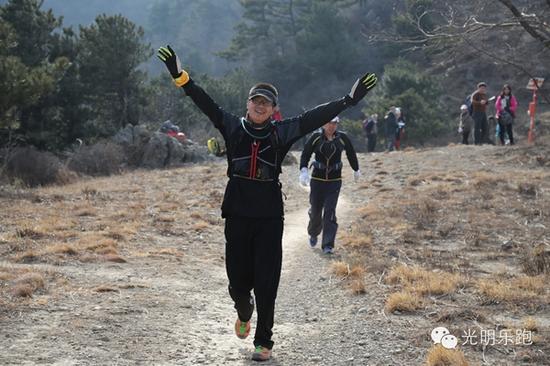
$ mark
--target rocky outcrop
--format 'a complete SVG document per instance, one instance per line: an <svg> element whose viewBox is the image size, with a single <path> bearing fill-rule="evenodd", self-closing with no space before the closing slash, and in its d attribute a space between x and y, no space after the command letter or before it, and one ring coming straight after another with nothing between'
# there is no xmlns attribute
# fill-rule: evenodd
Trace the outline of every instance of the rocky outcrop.
<svg viewBox="0 0 550 366"><path fill-rule="evenodd" d="M177 139L159 131L151 133L141 126L134 126L128 125L113 137L114 142L124 147L132 157L127 160L132 161L131 165L144 168L155 169L177 166L186 163L191 163L202 162L214 159L208 152L206 146L201 146L188 139L183 143L179 142Z"/></svg>

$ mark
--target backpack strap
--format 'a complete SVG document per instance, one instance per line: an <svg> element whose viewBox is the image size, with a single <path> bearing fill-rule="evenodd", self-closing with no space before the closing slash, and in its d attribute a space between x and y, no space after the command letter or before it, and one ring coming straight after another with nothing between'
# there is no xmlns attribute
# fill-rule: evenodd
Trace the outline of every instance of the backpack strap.
<svg viewBox="0 0 550 366"><path fill-rule="evenodd" d="M273 124L271 133L269 137L270 139L271 145L275 152L275 161L277 178L278 180L278 176L282 171L282 167L281 169L282 162L283 146L279 137L277 129L275 125L276 124Z"/></svg>
<svg viewBox="0 0 550 366"><path fill-rule="evenodd" d="M316 146L321 140L322 134L321 134L315 138L312 143L312 151L316 151L315 150L317 146Z"/></svg>

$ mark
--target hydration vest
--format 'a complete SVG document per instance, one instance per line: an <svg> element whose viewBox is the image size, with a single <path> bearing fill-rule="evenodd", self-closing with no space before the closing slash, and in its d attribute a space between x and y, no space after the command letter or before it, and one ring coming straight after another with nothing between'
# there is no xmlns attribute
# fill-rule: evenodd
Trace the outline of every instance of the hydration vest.
<svg viewBox="0 0 550 366"><path fill-rule="evenodd" d="M331 173L340 171L343 166L342 161L340 160L331 164L327 164L332 156L337 153L340 153L345 150L345 143L343 139L337 134L332 141L325 140L324 136L322 134L314 140L312 144L313 148L313 152L316 158L319 156L323 156L328 157L326 161L322 161L314 160L310 165L320 173L322 172L326 176ZM322 150L326 144L332 145L334 150L330 156L326 156Z"/></svg>
<svg viewBox="0 0 550 366"><path fill-rule="evenodd" d="M229 137L230 145L228 151L228 168L227 173L228 177L236 177L261 181L277 181L281 172L281 164L283 156L282 147L278 135L277 129L273 121L267 126L259 130L252 128L249 123L243 118L241 118L241 127L236 129L234 133Z"/></svg>

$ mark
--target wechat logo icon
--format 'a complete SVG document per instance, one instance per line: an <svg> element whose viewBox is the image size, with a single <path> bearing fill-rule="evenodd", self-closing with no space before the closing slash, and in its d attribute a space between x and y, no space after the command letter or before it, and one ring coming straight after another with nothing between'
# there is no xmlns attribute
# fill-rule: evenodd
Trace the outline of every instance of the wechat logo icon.
<svg viewBox="0 0 550 366"><path fill-rule="evenodd" d="M451 334L447 328L443 327L437 327L432 330L431 334L431 338L434 344L441 344L444 348L449 349L453 349L458 345L458 340L455 336Z"/></svg>

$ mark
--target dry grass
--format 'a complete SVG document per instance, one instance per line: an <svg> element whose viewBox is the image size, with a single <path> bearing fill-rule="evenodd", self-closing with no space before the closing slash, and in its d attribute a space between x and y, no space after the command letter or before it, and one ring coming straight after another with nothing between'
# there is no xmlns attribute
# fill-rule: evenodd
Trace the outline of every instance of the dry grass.
<svg viewBox="0 0 550 366"><path fill-rule="evenodd" d="M101 285L92 289L92 291L101 293L112 292L119 292L120 290L116 287L115 287L108 285Z"/></svg>
<svg viewBox="0 0 550 366"><path fill-rule="evenodd" d="M124 232L121 230L116 230L112 229L110 230L104 234L105 236L105 237L113 239L117 241L124 241L126 240L126 236Z"/></svg>
<svg viewBox="0 0 550 366"><path fill-rule="evenodd" d="M464 282L460 275L443 272L428 271L418 266L409 266L402 264L392 269L386 278L386 282L390 284L397 284L401 285L408 291L416 293L420 295L438 295L449 294L455 292L459 285Z"/></svg>
<svg viewBox="0 0 550 366"><path fill-rule="evenodd" d="M77 226L76 222L71 219L64 216L60 216L56 213L53 213L43 218L40 223L34 228L41 232L48 233L73 230ZM59 206L61 207L56 207L56 211L66 211L68 207L64 206Z"/></svg>
<svg viewBox="0 0 550 366"><path fill-rule="evenodd" d="M492 302L511 302L509 303L540 300L544 301L545 296L545 285L546 281L544 276L531 277L527 276L522 276L508 280L494 279L483 279L477 282L476 286L481 295L483 295L487 301Z"/></svg>
<svg viewBox="0 0 550 366"><path fill-rule="evenodd" d="M331 264L330 269L330 271L338 277L344 277L348 276L350 272L350 268L348 264L346 262L340 261L335 261Z"/></svg>
<svg viewBox="0 0 550 366"><path fill-rule="evenodd" d="M11 290L12 295L16 297L31 297L34 292L45 287L45 282L44 277L39 273L33 272L29 272L21 275L20 277L16 278L12 287Z"/></svg>
<svg viewBox="0 0 550 366"><path fill-rule="evenodd" d="M417 310L424 308L423 299L416 294L406 291L402 291L390 294L386 301L385 306L385 312L392 313L396 311L405 312L413 312Z"/></svg>
<svg viewBox="0 0 550 366"><path fill-rule="evenodd" d="M194 219L201 220L203 219L202 214L198 212L194 212L190 214L190 217Z"/></svg>
<svg viewBox="0 0 550 366"><path fill-rule="evenodd" d="M0 272L0 281L8 281L14 278L14 274L7 272L2 272L4 271Z"/></svg>
<svg viewBox="0 0 550 366"><path fill-rule="evenodd" d="M16 229L16 236L19 238L28 238L34 240L38 240L47 236L47 233L35 227L22 227Z"/></svg>
<svg viewBox="0 0 550 366"><path fill-rule="evenodd" d="M94 249L94 252L100 255L118 255L118 251L115 247L109 246L102 246L104 247L99 247Z"/></svg>
<svg viewBox="0 0 550 366"><path fill-rule="evenodd" d="M60 254L75 255L79 253L78 252L74 247L74 246L66 244L55 244L57 245L50 246L45 249L46 254L47 253Z"/></svg>
<svg viewBox="0 0 550 366"><path fill-rule="evenodd" d="M362 279L356 278L358 279L353 279L349 284L349 288L354 295L358 295L367 293L366 292L366 287L364 279L360 278Z"/></svg>
<svg viewBox="0 0 550 366"><path fill-rule="evenodd" d="M200 220L198 221L192 225L191 229L197 231L202 231L210 227L212 225L206 221Z"/></svg>
<svg viewBox="0 0 550 366"><path fill-rule="evenodd" d="M37 251L31 250L27 250L22 253L18 253L18 254L14 256L14 261L17 262L28 263L36 261L40 259L40 255Z"/></svg>
<svg viewBox="0 0 550 366"><path fill-rule="evenodd" d="M488 189L493 190L497 184L503 182L502 178L493 174L485 172L476 172L472 174L473 186L477 189Z"/></svg>
<svg viewBox="0 0 550 366"><path fill-rule="evenodd" d="M468 320L482 323L487 321L486 315L475 310L470 309L450 310L448 309L443 311L437 316L436 321L438 323L456 323L457 321L461 321Z"/></svg>
<svg viewBox="0 0 550 366"><path fill-rule="evenodd" d="M434 345L428 352L426 362L426 366L469 366L464 354L461 350L455 349L447 349L439 345Z"/></svg>
<svg viewBox="0 0 550 366"><path fill-rule="evenodd" d="M99 195L99 192L94 188L86 186L87 187L82 188L81 192L83 196L84 196L86 200L89 200Z"/></svg>
<svg viewBox="0 0 550 366"><path fill-rule="evenodd" d="M532 317L526 317L528 318L524 318L522 322L522 328L525 330L529 331L536 332L539 330L539 326L536 320Z"/></svg>
<svg viewBox="0 0 550 366"><path fill-rule="evenodd" d="M172 255L176 257L181 257L184 255L183 254L180 250L173 248L160 248L157 250L151 251L147 254L152 255Z"/></svg>
<svg viewBox="0 0 550 366"><path fill-rule="evenodd" d="M529 275L550 274L550 249L544 244L540 244L531 250L526 250L521 261L524 272Z"/></svg>
<svg viewBox="0 0 550 366"><path fill-rule="evenodd" d="M358 209L357 208L357 213L361 219L369 218L370 219L375 217L379 217L379 218L383 216L383 212L378 206L369 203L369 204Z"/></svg>
<svg viewBox="0 0 550 366"><path fill-rule="evenodd" d="M338 277L363 278L366 272L364 268L360 265L354 265L350 266L348 263L341 261L334 261L330 267L330 271Z"/></svg>
<svg viewBox="0 0 550 366"><path fill-rule="evenodd" d="M35 290L43 288L45 283L43 275L39 273L33 272L28 272L19 277L15 280L16 284L28 284Z"/></svg>
<svg viewBox="0 0 550 366"><path fill-rule="evenodd" d="M343 280L346 280L347 287L350 289L353 294L357 295L366 293L366 287L364 278L366 272L364 268L360 265L355 265L351 266L347 263L340 261L336 261L331 264L330 268L330 272Z"/></svg>
<svg viewBox="0 0 550 366"><path fill-rule="evenodd" d="M181 205L173 202L167 202L163 203L160 203L157 207L159 211L160 212L164 213L169 212L171 213L179 211L181 209Z"/></svg>
<svg viewBox="0 0 550 366"><path fill-rule="evenodd" d="M353 266L352 266L350 272L349 270L349 275L351 278L358 279L363 279L365 275L366 271L365 271L364 267L363 267L359 265L355 265Z"/></svg>
<svg viewBox="0 0 550 366"><path fill-rule="evenodd" d="M122 263L126 263L127 262L124 258L117 254L111 253L106 253L108 254L104 255L104 260L108 262Z"/></svg>
<svg viewBox="0 0 550 366"><path fill-rule="evenodd" d="M354 250L361 249L367 249L372 247L373 243L373 239L372 235L367 235L359 233L355 233L357 234L346 235L341 238L342 245Z"/></svg>
<svg viewBox="0 0 550 366"><path fill-rule="evenodd" d="M438 203L434 200L430 198L422 198L417 201L411 208L417 228L425 228L433 224L437 217L437 212L439 207Z"/></svg>
<svg viewBox="0 0 550 366"><path fill-rule="evenodd" d="M18 285L14 285L11 289L11 292L14 297L31 297L34 291L32 287L33 286L31 286L27 284L16 284Z"/></svg>
<svg viewBox="0 0 550 366"><path fill-rule="evenodd" d="M80 217L91 216L96 216L97 214L97 210L91 205L87 203L80 207L76 208L75 215Z"/></svg>
<svg viewBox="0 0 550 366"><path fill-rule="evenodd" d="M157 222L162 223L174 223L176 220L176 218L172 216L162 215L161 215L155 218L156 223Z"/></svg>
<svg viewBox="0 0 550 366"><path fill-rule="evenodd" d="M117 247L117 241L113 239L102 236L95 233L91 233L93 234L83 236L79 242L79 245L90 251L94 251L99 248L110 247Z"/></svg>
<svg viewBox="0 0 550 366"><path fill-rule="evenodd" d="M411 326L418 330L426 326L426 317L439 323L452 323L466 328L473 322L489 324L488 328L499 323L501 318L508 319L533 315L531 320L523 320L523 329L539 329L544 326L533 319L547 319L550 300L550 289L540 276L531 278L521 277L522 272L531 275L548 275L550 268L549 230L548 219L550 215L550 174L535 161L508 162L514 155L521 154L522 145L506 151L489 150L475 152L461 148L459 160L445 149L440 150L442 159L435 157L433 151L418 152L418 159L413 160L414 166L404 166L393 155L384 156L385 168L373 168L370 172L371 185L370 192L375 192L374 183L384 182L381 186L395 189L391 194L370 194L367 199L353 198L358 207L350 226L352 234L360 233L372 237L372 244L366 252L346 244L345 260L362 258L370 273L377 274L373 282L381 276L389 286L380 285L377 289L387 298L385 309L389 312L413 312L426 306L426 310L397 321L410 321ZM435 356L427 365L460 365L468 363L449 356ZM369 266L370 262L384 258L386 266L378 273ZM411 268L392 268L396 260L408 263ZM480 349L468 349L478 362L481 358ZM494 355L495 364L502 364L507 355ZM532 153L541 156L549 150L534 148ZM479 276L485 273L490 277L480 286ZM533 348L533 354L547 354L545 345L542 350ZM342 235L340 238L345 245L353 236ZM393 179L376 173L380 170L388 171ZM514 309L513 315L502 313L506 309ZM357 189L354 193L364 195L364 190ZM341 272L345 275L347 270L343 266ZM366 291L371 291L370 280ZM442 271L431 271L438 267Z"/></svg>
<svg viewBox="0 0 550 366"><path fill-rule="evenodd" d="M155 261L172 261L176 258L180 261L184 256L183 252L168 248L156 248L156 240L136 239L137 232L162 234L156 225L166 225L175 233L187 233L192 231L191 225L198 222L194 229L209 230L220 223L217 213L223 194L223 178L219 185L205 187L203 180L197 179L202 168L193 166L177 171L138 172L106 178L94 178L63 186L52 186L34 189L18 188L15 195L0 189L0 203L11 209L0 212L2 231L0 235L0 257L10 262L63 264L71 261L78 265L88 262L125 263L133 253L145 253L149 256L156 255ZM8 303L12 301L14 306L22 306L26 302L16 301L9 293L19 296L33 296L34 287L28 284L14 284L19 272L12 269L6 270L0 268L0 298ZM215 213L204 204L208 197L217 197ZM60 283L55 280L49 288L53 295L57 291L63 291ZM143 181L148 182L149 189L143 190ZM197 191L202 191L205 197L197 198ZM182 202L189 205L189 210L183 210ZM198 220L187 220L191 214ZM181 191L182 182L188 189Z"/></svg>

